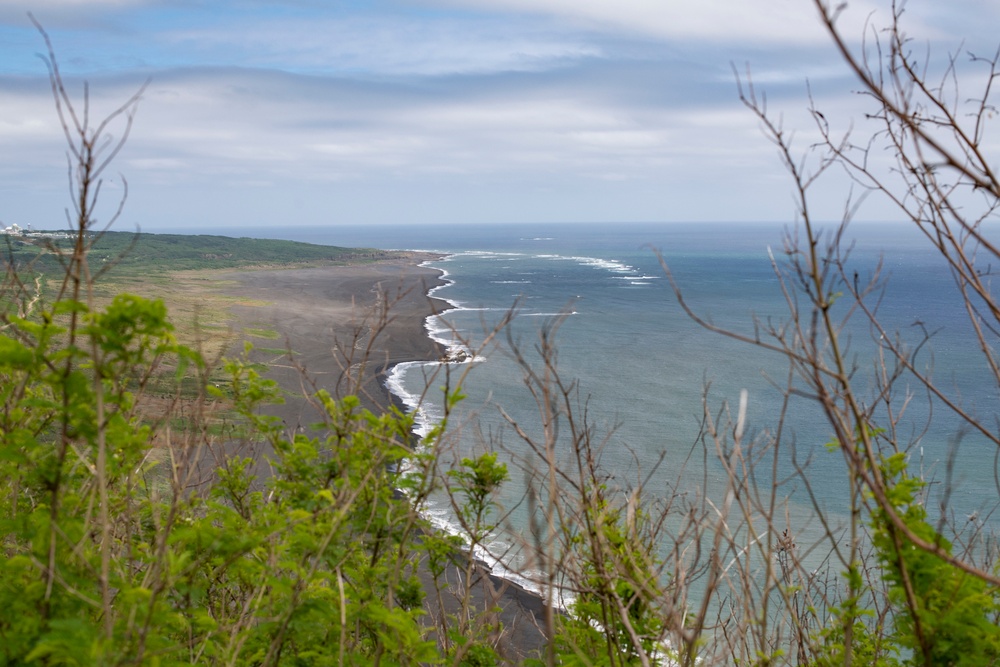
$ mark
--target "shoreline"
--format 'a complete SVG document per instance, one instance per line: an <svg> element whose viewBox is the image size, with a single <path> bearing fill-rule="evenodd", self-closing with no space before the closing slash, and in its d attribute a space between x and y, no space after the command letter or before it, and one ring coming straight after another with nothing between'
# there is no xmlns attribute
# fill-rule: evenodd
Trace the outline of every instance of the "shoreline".
<svg viewBox="0 0 1000 667"><path fill-rule="evenodd" d="M285 394L285 404L269 407L268 413L280 417L289 428L304 429L319 421L319 413L306 396L324 388L335 398L355 392L367 409L378 413L393 405L406 412L412 408L386 384L397 364L442 362L447 352L445 345L433 338L426 324L428 318L453 308L454 304L433 295L433 291L450 283L446 271L426 266L426 262L443 259L447 254L415 252L403 259L357 265L226 272L226 278L237 283L224 289L228 295L254 301L230 308L242 332L240 341L249 340L255 347L248 360L268 366L266 376L276 381ZM472 587L478 608L500 607L500 617L509 636L505 650L521 657L538 654L546 643L540 627L545 620L545 597L493 572L490 565L464 549L461 557L472 560L477 579ZM456 564L448 577L459 577L461 569ZM360 357L368 361L351 363Z"/></svg>
<svg viewBox="0 0 1000 667"><path fill-rule="evenodd" d="M427 336L424 319L442 309L426 293L440 284L440 271L419 265L440 255L416 252L403 259L337 266L225 272L225 278L237 284L224 288L228 296L252 300L252 304L233 305L230 310L240 325L242 338L254 344L249 361L268 366L267 376L276 381L286 393L286 405L275 407L274 413L292 427L307 427L320 417L304 398L322 388L335 397L356 393L365 407L376 412L392 405L403 406L384 384L393 366L405 362L430 362L440 360L445 349Z"/></svg>

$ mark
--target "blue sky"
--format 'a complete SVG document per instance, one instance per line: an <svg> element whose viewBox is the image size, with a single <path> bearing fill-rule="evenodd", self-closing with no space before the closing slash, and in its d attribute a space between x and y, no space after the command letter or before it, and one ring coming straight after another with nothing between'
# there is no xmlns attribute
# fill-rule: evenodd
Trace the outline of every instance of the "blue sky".
<svg viewBox="0 0 1000 667"><path fill-rule="evenodd" d="M837 127L865 131L864 104L806 0L295 0L5 0L0 5L0 223L61 227L67 195L65 151L48 89L42 41L26 16L29 9L48 31L72 91L89 81L94 115L114 107L149 79L128 145L107 177L105 202L110 210L122 176L129 181L129 200L121 226L149 229L258 226L274 224L685 221L792 221L791 183L753 117L738 102L732 66L752 68L756 82L804 150L814 137L807 112L807 80L818 105ZM972 0L912 0L907 7L907 27L919 48L940 56L962 48L994 53L1000 3ZM860 36L867 17L877 24L888 18L888 2L851 2L843 18L845 34ZM834 177L818 191L817 206L836 217L848 188ZM870 199L860 217L884 220L892 211Z"/></svg>

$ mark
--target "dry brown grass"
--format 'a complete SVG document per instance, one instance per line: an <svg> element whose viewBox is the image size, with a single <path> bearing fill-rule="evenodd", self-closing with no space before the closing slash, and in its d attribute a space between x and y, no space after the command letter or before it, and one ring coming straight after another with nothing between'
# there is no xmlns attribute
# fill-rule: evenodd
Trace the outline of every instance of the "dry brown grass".
<svg viewBox="0 0 1000 667"><path fill-rule="evenodd" d="M269 302L230 295L226 290L238 283L227 276L228 270L211 270L205 269L123 277L110 276L95 285L96 306L101 307L118 294L125 292L162 300L166 305L179 342L202 351L206 359L217 360L240 339L244 337L240 322L232 313L233 306L266 306Z"/></svg>

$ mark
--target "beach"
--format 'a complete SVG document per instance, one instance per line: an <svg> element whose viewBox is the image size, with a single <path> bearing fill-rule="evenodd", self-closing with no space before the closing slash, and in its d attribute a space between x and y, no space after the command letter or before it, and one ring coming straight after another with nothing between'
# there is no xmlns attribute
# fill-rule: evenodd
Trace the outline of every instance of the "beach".
<svg viewBox="0 0 1000 667"><path fill-rule="evenodd" d="M429 361L441 358L444 350L427 336L423 319L445 305L427 297L427 291L439 283L440 271L420 266L433 255L415 253L399 259L325 267L238 271L225 274L227 294L242 302L231 309L244 339L255 345L249 361L268 365L267 377L276 380L286 393L286 403L272 411L291 427L305 427L317 421L318 414L303 397L323 388L335 396L358 394L367 409L383 409L392 399L384 385L385 374L394 364L405 361ZM233 352L242 353L242 341Z"/></svg>
<svg viewBox="0 0 1000 667"><path fill-rule="evenodd" d="M255 344L248 360L268 366L265 376L278 382L285 394L285 404L267 408L268 413L280 417L289 429L307 429L319 420L319 413L306 397L323 388L335 396L357 394L366 408L379 412L391 403L400 404L385 387L386 375L396 363L412 361L434 361L442 358L445 350L427 335L425 318L448 307L445 302L428 297L429 290L443 283L440 271L420 265L438 256L414 252L403 258L370 263L321 267L226 272L226 293L240 302L231 309L243 339ZM539 627L545 605L538 596L512 583L489 574L486 567L479 565L474 594L478 609L498 607L505 631L501 655L513 662L538 651L544 643ZM461 573L457 565L447 575L453 586ZM243 353L241 341L231 353ZM430 586L430 578L425 572L425 585Z"/></svg>

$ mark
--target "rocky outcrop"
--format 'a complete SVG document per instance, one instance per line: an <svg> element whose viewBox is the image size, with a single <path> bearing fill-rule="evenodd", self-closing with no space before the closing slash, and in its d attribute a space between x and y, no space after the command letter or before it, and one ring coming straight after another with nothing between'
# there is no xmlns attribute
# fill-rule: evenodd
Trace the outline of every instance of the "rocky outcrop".
<svg viewBox="0 0 1000 667"><path fill-rule="evenodd" d="M442 362L447 363L463 363L471 360L472 356L466 349L458 347L453 347L448 349L441 359Z"/></svg>

